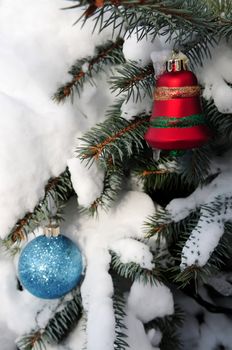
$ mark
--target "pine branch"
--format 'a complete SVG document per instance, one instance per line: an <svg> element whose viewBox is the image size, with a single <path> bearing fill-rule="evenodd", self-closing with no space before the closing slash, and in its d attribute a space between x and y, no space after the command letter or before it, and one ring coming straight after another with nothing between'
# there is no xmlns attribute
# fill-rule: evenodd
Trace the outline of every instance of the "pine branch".
<svg viewBox="0 0 232 350"><path fill-rule="evenodd" d="M41 331L34 331L30 333L17 340L16 341L17 348L20 350L46 350L46 344L42 339L42 334L39 332Z"/></svg>
<svg viewBox="0 0 232 350"><path fill-rule="evenodd" d="M226 113L220 113L212 100L209 101L203 100L204 111L207 118L208 122L214 133L214 142L218 148L218 145L224 145L227 149L231 147L232 141L232 114Z"/></svg>
<svg viewBox="0 0 232 350"><path fill-rule="evenodd" d="M136 101L141 100L147 95L152 96L155 83L153 64L149 64L144 67L140 67L134 62L127 62L121 67L117 69L118 76L115 76L110 79L110 83L112 84L111 89L113 92L117 91L119 95L123 93L127 93L127 101L132 97Z"/></svg>
<svg viewBox="0 0 232 350"><path fill-rule="evenodd" d="M122 21L121 26L125 23L127 23L129 33L137 27L140 19L147 25L140 31L144 31L143 36L150 32L155 35L160 28L167 28L167 32L175 33L178 29L181 35L185 35L183 29L194 32L205 33L210 31L216 33L215 28L217 25L217 19L210 9L210 6L207 6L205 1L198 1L194 0L188 1L181 0L169 1L148 1L135 0L131 1L127 0L120 0L116 1L106 0L104 1L93 1L87 2L89 6L84 14L85 18L87 18L95 14L95 17L103 17L107 12L111 12L112 16L107 15L108 18L101 19L102 26L101 30L116 21L121 17ZM87 1L81 2L76 6L70 7L72 8L85 5ZM156 23L158 29L154 28ZM183 42L182 38L178 42Z"/></svg>
<svg viewBox="0 0 232 350"><path fill-rule="evenodd" d="M185 183L192 184L196 188L199 184L203 184L207 179L210 175L210 163L212 152L211 146L212 145L208 144L202 147L194 149L186 153L182 158L180 162L180 172L182 179Z"/></svg>
<svg viewBox="0 0 232 350"><path fill-rule="evenodd" d="M123 30L125 36L129 35L136 30L138 41L149 34L154 37L161 32L167 36L167 41L172 40L175 49L185 51L195 63L202 64L202 60L206 55L210 55L210 47L222 38L229 39L232 31L232 12L231 5L227 0L223 1L215 0L175 0L171 1L133 0L93 0L87 1L83 0L67 8L75 8L81 6L86 6L86 10L79 20L84 17L84 21L94 15L95 27L102 31L108 26L112 26L113 30L113 34L116 29L121 33ZM185 47L183 50L183 42Z"/></svg>
<svg viewBox="0 0 232 350"><path fill-rule="evenodd" d="M160 158L159 161L154 161L149 154L149 158L144 155L142 155L135 166L133 170L134 175L137 176L142 183L144 188L146 192L151 193L157 189L161 189L165 191L169 191L175 189L185 188L187 191L191 191L193 186L183 178L182 178L180 173L181 169L179 165L176 161L171 158L165 157Z"/></svg>
<svg viewBox="0 0 232 350"><path fill-rule="evenodd" d="M194 265L187 267L185 270L181 271L180 270L178 266L169 269L169 271L171 278L174 283L178 285L179 286L177 287L182 289L194 282L195 290L197 290L198 283L203 282L201 283L205 283L208 277L215 273L216 273L217 269L213 266L208 265L203 268L195 265Z"/></svg>
<svg viewBox="0 0 232 350"><path fill-rule="evenodd" d="M230 0L207 0L207 2L210 7L216 16L218 16L222 14L222 12L225 16L229 13L232 12L232 4Z"/></svg>
<svg viewBox="0 0 232 350"><path fill-rule="evenodd" d="M89 17L93 15L96 11L98 9L105 7L110 7L112 11L112 9L116 8L123 7L127 9L135 9L139 11L140 9L144 8L147 10L160 12L166 15L171 15L176 17L180 17L185 20L189 21L193 23L197 22L198 23L202 21L203 23L207 20L202 16L195 20L196 13L199 13L198 9L194 8L196 1L187 1L179 0L174 1L170 5L170 1L150 0L95 0L90 0L88 1L84 0L80 0L77 5L66 7L66 9L70 9L75 8L82 6L89 5L85 13L85 17ZM198 1L198 6L202 8L206 9L206 3ZM210 23L207 24L210 25Z"/></svg>
<svg viewBox="0 0 232 350"><path fill-rule="evenodd" d="M158 282L157 281L161 280L161 273L158 267L156 267L152 270L149 270L145 268L143 268L138 264L133 262L129 263L122 263L119 256L115 253L112 251L110 251L111 255L111 267L119 276L123 277L132 281L136 280L141 281L146 284L155 284Z"/></svg>
<svg viewBox="0 0 232 350"><path fill-rule="evenodd" d="M110 118L94 127L81 138L81 140L84 146L78 148L77 151L81 159L90 161L93 160L99 160L104 161L106 166L110 158L112 160L112 164L115 164L117 160L123 161L127 157L131 157L134 151L145 148L144 136L150 117L145 115L142 115L129 122L123 118L115 117Z"/></svg>
<svg viewBox="0 0 232 350"><path fill-rule="evenodd" d="M103 190L100 196L94 200L94 201L87 210L91 215L99 214L98 213L99 208L103 209L104 210L108 210L111 206L111 205L116 199L118 195L121 190L125 175L122 168L118 167L112 167L110 166L105 175L103 186Z"/></svg>
<svg viewBox="0 0 232 350"><path fill-rule="evenodd" d="M23 336L16 341L17 347L21 350L46 350L46 344L57 344L66 338L68 334L72 331L80 319L82 315L82 309L81 300L79 292L75 292L75 293L72 299L64 303L63 308L61 311L56 312L52 319L48 322L47 326L43 329L38 329L28 334Z"/></svg>
<svg viewBox="0 0 232 350"><path fill-rule="evenodd" d="M109 1L101 0L83 0L79 1L76 2L79 2L75 5L63 8L64 9L72 9L88 5L87 9L84 13L84 17L88 18L94 14L96 10L105 6L111 5L117 7L125 4L128 6L133 5L131 6L138 4L142 6L143 4L147 5L150 4L154 4L155 0L142 0L132 1L112 0L107 0ZM75 3L76 0L74 0Z"/></svg>
<svg viewBox="0 0 232 350"><path fill-rule="evenodd" d="M79 291L74 294L74 298L66 302L63 309L55 314L55 316L50 320L45 328L43 335L47 342L51 344L56 344L60 343L60 341L64 340L77 324L81 317L83 312L82 307L82 303L80 293Z"/></svg>
<svg viewBox="0 0 232 350"><path fill-rule="evenodd" d="M35 208L33 212L27 213L24 218L20 219L12 229L8 236L3 242L4 246L9 248L15 243L20 242L26 238L28 234L41 224L41 222L48 221L50 216L49 205L49 199L52 198L60 202L60 204L66 201L70 197L73 192L69 171L67 170L56 178L50 179L48 183L45 188L45 193L44 197ZM58 209L57 218L59 221L61 218L59 210Z"/></svg>
<svg viewBox="0 0 232 350"><path fill-rule="evenodd" d="M114 343L114 348L117 350L125 350L129 347L126 341L127 335L122 331L127 328L126 327L124 321L124 319L126 315L125 311L124 311L126 307L126 303L123 294L118 291L120 290L116 290L114 294L113 300L113 304L115 315L115 324L116 322L115 329L116 337Z"/></svg>
<svg viewBox="0 0 232 350"><path fill-rule="evenodd" d="M185 288L192 281L194 281L197 289L197 285L199 281L206 282L208 277L211 276L219 271L225 263L227 259L227 261L231 260L232 252L230 243L232 231L232 224L228 222L225 224L224 233L220 240L218 245L211 255L207 263L203 266L198 266L196 263L190 266L186 266L184 270L180 271L179 265L182 257L183 260L182 250L190 234L198 222L200 217L200 211L198 208L197 212L192 214L181 223L185 225L185 231L179 231L178 236L178 243L175 248L175 252L176 266L170 268L168 272L169 276L175 284L176 282L180 288ZM209 205L204 205L204 209L208 210L209 214L209 218L214 216L216 212L220 212L222 204L221 198L216 198L214 203Z"/></svg>
<svg viewBox="0 0 232 350"><path fill-rule="evenodd" d="M96 54L91 58L88 57L77 61L75 63L71 68L68 73L72 75L72 79L68 82L61 86L54 95L52 98L58 102L64 102L66 98L71 97L73 100L74 92L74 88L79 95L85 83L88 81L93 84L94 83L93 79L95 74L99 73L100 71L104 71L104 67L120 64L125 62L124 57L122 51L123 39L119 38L114 42L109 41L103 45L97 46L95 50L96 50Z"/></svg>
<svg viewBox="0 0 232 350"><path fill-rule="evenodd" d="M189 59L189 64L192 69L194 69L194 64L195 66L200 65L202 65L203 60L206 58L211 58L211 49L217 45L218 41L215 36L214 34L209 34L203 37L198 35L193 40L184 42L181 46L180 44L179 50L185 54Z"/></svg>
<svg viewBox="0 0 232 350"><path fill-rule="evenodd" d="M159 236L165 236L166 238L170 235L173 236L175 231L177 233L179 228L178 226L176 227L172 220L170 215L165 209L161 208L159 208L155 213L153 216L149 216L147 220L144 224L144 226L146 233L146 237L149 238L153 237L154 235Z"/></svg>

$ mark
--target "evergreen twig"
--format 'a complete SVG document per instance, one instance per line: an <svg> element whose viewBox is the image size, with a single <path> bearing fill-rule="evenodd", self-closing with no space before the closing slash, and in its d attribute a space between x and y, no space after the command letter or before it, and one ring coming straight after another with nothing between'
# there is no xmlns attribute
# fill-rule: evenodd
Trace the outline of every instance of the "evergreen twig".
<svg viewBox="0 0 232 350"><path fill-rule="evenodd" d="M127 101L132 97L135 101L141 100L147 95L152 96L153 90L155 83L154 73L154 69L152 64L148 64L147 66L143 67L138 66L135 62L128 62L117 69L118 77L117 75L111 78L110 82L111 82L111 91L117 91L119 96L120 95L127 92Z"/></svg>
<svg viewBox="0 0 232 350"><path fill-rule="evenodd" d="M124 62L124 58L122 50L123 39L119 38L115 41L108 41L103 45L97 46L95 50L96 54L92 57L88 57L77 61L75 63L71 68L68 73L72 75L72 79L68 82L61 86L54 95L52 98L58 102L64 102L66 98L71 96L73 100L74 92L74 87L76 92L80 95L82 89L84 85L84 83L88 81L93 84L94 75L101 71L104 71L104 67L120 64Z"/></svg>
<svg viewBox="0 0 232 350"><path fill-rule="evenodd" d="M54 316L48 321L48 323L44 329L37 329L28 334L21 336L16 342L19 350L46 350L46 344L57 344L65 338L68 337L67 336L76 325L80 319L82 315L82 308L80 294L77 290L71 300L65 302L61 310L56 312Z"/></svg>
<svg viewBox="0 0 232 350"><path fill-rule="evenodd" d="M27 213L24 218L20 219L12 229L7 238L2 243L7 247L11 247L15 242L19 242L27 238L28 233L32 231L43 222L48 220L50 215L49 206L49 197L57 200L61 203L65 202L70 197L73 192L69 171L67 170L56 178L50 179L45 187L45 193L44 197L35 208L33 212ZM58 220L62 219L61 218L59 209L56 215Z"/></svg>
<svg viewBox="0 0 232 350"><path fill-rule="evenodd" d="M133 153L134 149L144 148L144 141L143 137L147 127L150 116L142 115L129 122L123 118L115 117L110 118L94 127L81 138L83 145L77 149L80 158L84 160L103 160L107 163L109 159L112 159L112 164L115 164L116 160L122 160L126 157L130 157Z"/></svg>
<svg viewBox="0 0 232 350"><path fill-rule="evenodd" d="M122 263L119 256L115 253L116 252L111 251L111 266L113 270L117 272L117 274L132 281L138 280L146 284L154 284L158 283L158 281L162 279L161 271L158 267L154 267L153 271L145 268L143 268L138 264L133 262L129 263Z"/></svg>
<svg viewBox="0 0 232 350"><path fill-rule="evenodd" d="M123 169L119 166L110 166L105 175L103 185L103 189L101 195L94 200L88 208L84 208L80 211L85 212L86 212L93 216L93 215L98 214L99 208L100 208L106 211L110 208L112 203L117 197L121 190L123 181L125 175Z"/></svg>

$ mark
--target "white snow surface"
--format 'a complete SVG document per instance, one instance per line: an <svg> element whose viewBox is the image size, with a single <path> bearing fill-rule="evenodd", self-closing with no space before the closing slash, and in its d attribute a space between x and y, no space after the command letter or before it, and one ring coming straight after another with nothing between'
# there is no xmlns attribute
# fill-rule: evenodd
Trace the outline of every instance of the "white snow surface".
<svg viewBox="0 0 232 350"><path fill-rule="evenodd" d="M93 163L91 167L86 166L85 162L82 161L78 158L73 158L68 160L68 164L69 170L71 174L71 180L75 191L78 195L78 203L82 206L87 207L91 205L94 201L94 200L100 196L103 190L104 171L98 167L97 162Z"/></svg>
<svg viewBox="0 0 232 350"><path fill-rule="evenodd" d="M125 264L129 263L134 262L138 264L143 268L150 270L154 269L154 263L152 262L153 258L153 256L149 249L148 245L130 238L124 238L126 239L122 239L115 242L111 245L111 249L120 257L120 261Z"/></svg>
<svg viewBox="0 0 232 350"><path fill-rule="evenodd" d="M1 282L0 287L1 304L0 323L4 324L9 330L17 335L22 334L36 328L37 325L43 328L54 313L54 311L58 305L59 301L57 300L47 301L36 298L26 291L19 291L17 288L16 271L13 262L11 258L2 257L0 263L0 278Z"/></svg>
<svg viewBox="0 0 232 350"><path fill-rule="evenodd" d="M158 317L163 317L174 313L174 303L172 294L169 288L163 284L158 282L154 285L140 283L136 281L132 285L128 299L128 306L134 313L137 318L144 323L146 323Z"/></svg>
<svg viewBox="0 0 232 350"><path fill-rule="evenodd" d="M129 100L125 100L122 105L121 108L121 116L125 119L130 121L131 120L137 115L140 114L145 113L148 115L150 115L152 110L152 98L146 95L142 99L134 100L132 96Z"/></svg>

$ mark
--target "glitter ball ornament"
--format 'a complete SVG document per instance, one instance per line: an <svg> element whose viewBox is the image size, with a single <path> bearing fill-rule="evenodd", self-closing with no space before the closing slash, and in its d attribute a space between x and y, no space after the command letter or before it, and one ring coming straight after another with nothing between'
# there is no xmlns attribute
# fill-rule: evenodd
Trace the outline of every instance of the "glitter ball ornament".
<svg viewBox="0 0 232 350"><path fill-rule="evenodd" d="M199 147L209 140L211 136L211 132L208 127L204 116L202 112L200 97L200 88L198 85L197 79L193 72L187 70L187 67L183 59L177 55L166 63L166 72L158 77L154 94L154 104L149 128L145 135L145 139L152 148L163 150L184 150Z"/></svg>
<svg viewBox="0 0 232 350"><path fill-rule="evenodd" d="M19 258L18 271L19 279L22 285L32 294L37 297L45 299L54 299L59 298L71 291L77 285L81 278L83 268L82 257L81 253L77 246L68 238L62 235L48 237L44 235L36 238L29 242L23 250Z"/></svg>

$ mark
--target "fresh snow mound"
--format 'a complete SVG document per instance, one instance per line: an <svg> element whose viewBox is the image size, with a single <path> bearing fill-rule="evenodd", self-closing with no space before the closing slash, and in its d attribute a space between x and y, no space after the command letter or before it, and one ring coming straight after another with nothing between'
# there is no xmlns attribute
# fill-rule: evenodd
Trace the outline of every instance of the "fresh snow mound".
<svg viewBox="0 0 232 350"><path fill-rule="evenodd" d="M133 119L133 117L137 116L139 114L145 113L148 115L152 114L151 113L152 107L152 98L149 96L144 96L141 101L139 98L138 100L134 100L132 96L129 100L125 100L122 105L121 108L121 117L129 121Z"/></svg>
<svg viewBox="0 0 232 350"><path fill-rule="evenodd" d="M137 318L144 323L146 323L158 317L163 317L174 313L174 303L172 294L170 289L163 284L157 281L157 285L143 284L136 281L132 285L128 299L128 303L129 309L133 311Z"/></svg>
<svg viewBox="0 0 232 350"><path fill-rule="evenodd" d="M143 268L151 270L154 268L154 263L152 263L153 257L152 253L150 252L149 247L145 244L135 240L128 238L126 239L122 239L115 242L111 245L112 250L120 257L120 261L125 264L133 262L138 264Z"/></svg>
<svg viewBox="0 0 232 350"><path fill-rule="evenodd" d="M203 94L204 97L209 100L213 98L215 104L221 113L232 113L232 88L227 84L232 82L232 50L230 46L224 43L222 43L211 49L211 58L205 59L202 67L197 67L196 72L200 82L204 85L205 88Z"/></svg>
<svg viewBox="0 0 232 350"><path fill-rule="evenodd" d="M68 160L68 166L71 174L71 178L74 189L78 196L78 203L83 206L86 207L90 206L101 194L103 190L104 171L98 167L96 162L93 163L91 167L87 165L78 158L73 158Z"/></svg>
<svg viewBox="0 0 232 350"><path fill-rule="evenodd" d="M127 311L127 315L125 318L125 324L127 328L126 330L121 330L126 333L127 336L126 341L129 345L129 349L134 350L159 350L161 349L157 347L153 347L150 340L145 331L143 323L135 317L133 313L129 310Z"/></svg>

